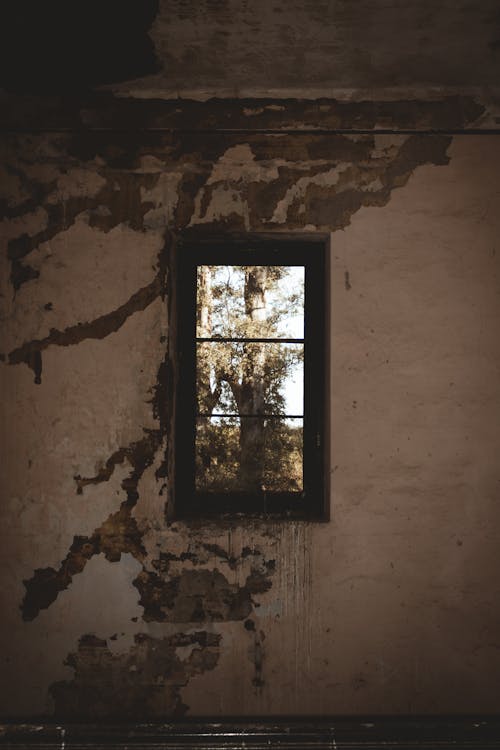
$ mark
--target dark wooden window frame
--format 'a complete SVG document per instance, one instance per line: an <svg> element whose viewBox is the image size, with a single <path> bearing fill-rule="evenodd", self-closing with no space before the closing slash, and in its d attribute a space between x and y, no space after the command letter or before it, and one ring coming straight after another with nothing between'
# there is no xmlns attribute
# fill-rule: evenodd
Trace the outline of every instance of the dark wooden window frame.
<svg viewBox="0 0 500 750"><path fill-rule="evenodd" d="M235 517L326 521L329 517L329 436L330 432L329 405L329 247L326 235L289 237L249 234L207 239L187 239L178 241L175 254L176 300L175 308L176 330L174 345L177 367L175 403L173 466L173 519L210 519ZM196 363L196 316L197 268L201 265L296 265L305 267L304 352L304 492L219 493L196 491L195 485Z"/></svg>

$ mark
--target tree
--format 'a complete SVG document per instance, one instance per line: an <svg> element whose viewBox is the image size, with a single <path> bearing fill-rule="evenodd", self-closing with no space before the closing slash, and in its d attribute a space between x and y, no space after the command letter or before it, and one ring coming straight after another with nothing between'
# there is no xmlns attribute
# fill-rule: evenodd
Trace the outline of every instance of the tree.
<svg viewBox="0 0 500 750"><path fill-rule="evenodd" d="M302 360L303 347L275 342L248 342L240 339L273 339L286 333L297 309L303 307L303 287L288 266L198 266L197 336L211 341L199 343L197 351L197 384L199 417L197 433L197 481L203 488L217 490L238 489L249 492L271 489L301 489L302 475L302 430L283 419L276 419L285 412L287 378ZM218 338L231 339L218 343ZM275 471L278 464L282 471Z"/></svg>

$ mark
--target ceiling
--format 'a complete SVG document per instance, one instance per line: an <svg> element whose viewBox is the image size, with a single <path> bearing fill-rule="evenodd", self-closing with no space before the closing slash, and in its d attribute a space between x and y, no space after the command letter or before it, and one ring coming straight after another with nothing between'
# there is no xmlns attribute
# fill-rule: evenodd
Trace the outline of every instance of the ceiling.
<svg viewBox="0 0 500 750"><path fill-rule="evenodd" d="M8 90L45 91L110 86L119 93L145 97L166 97L177 95L257 96L271 94L331 95L339 91L364 91L415 87L426 89L496 87L500 80L500 6L497 0L281 0L99 0L50 0L9 0L1 9L2 86Z"/></svg>

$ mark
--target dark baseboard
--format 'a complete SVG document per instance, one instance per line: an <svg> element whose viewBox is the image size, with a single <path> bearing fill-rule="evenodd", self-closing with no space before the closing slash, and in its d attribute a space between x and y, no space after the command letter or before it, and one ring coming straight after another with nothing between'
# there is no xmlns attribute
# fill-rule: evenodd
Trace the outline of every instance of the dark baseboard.
<svg viewBox="0 0 500 750"><path fill-rule="evenodd" d="M359 717L247 720L199 720L165 723L89 723L7 722L0 725L0 750L108 750L188 750L194 748L205 750L269 750L273 748L292 750L326 749L331 750L412 750L424 749L440 750L474 748L478 750L500 749L500 716L437 717Z"/></svg>

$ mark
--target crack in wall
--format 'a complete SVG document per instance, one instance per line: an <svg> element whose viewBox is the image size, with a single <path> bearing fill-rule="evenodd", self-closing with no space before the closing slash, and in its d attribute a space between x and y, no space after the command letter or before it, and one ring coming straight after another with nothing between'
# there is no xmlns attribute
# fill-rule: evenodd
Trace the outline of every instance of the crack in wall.
<svg viewBox="0 0 500 750"><path fill-rule="evenodd" d="M127 495L117 511L113 513L90 536L75 536L66 556L57 569L50 567L36 569L30 579L24 581L26 591L21 607L23 619L32 620L55 601L60 593L70 585L74 575L82 572L90 558L102 552L110 562L119 561L122 553L130 552L141 564L146 555L139 528L132 512L137 503L139 482L147 468L152 465L159 449L164 446L169 416L165 408L168 369L164 360L159 366L154 394L150 402L154 418L159 422L159 428L155 430L143 428L144 434L143 438L117 450L110 455L101 470L93 477L74 476L77 494L83 494L85 486L107 482L111 477L116 466L127 461L132 469L120 485ZM123 324L129 315L147 305L159 296L165 294L167 275L168 238L166 248L159 256L159 270L153 282L135 295L115 312L98 320L97 328L90 327L90 333L99 338L112 332ZM76 326L62 337L63 345L73 345L88 337L80 338L82 331ZM20 355L29 356L40 342L31 342L20 349L17 361L25 361ZM165 477L167 460L166 455L155 473L157 479ZM83 332L89 333L88 327Z"/></svg>
<svg viewBox="0 0 500 750"><path fill-rule="evenodd" d="M63 330L51 329L49 335L42 339L29 341L9 353L6 358L9 365L24 363L35 373L34 383L41 384L42 362L41 352L50 346L74 346L87 339L102 339L119 330L129 317L135 313L145 310L157 297L163 294L165 275L165 269L160 265L160 269L152 282L136 292L122 305L112 312L103 315L90 322L79 323Z"/></svg>
<svg viewBox="0 0 500 750"><path fill-rule="evenodd" d="M88 175L97 174L104 178L104 184L95 195L80 195L65 197L60 194L56 179L41 183L29 177L22 169L9 165L11 171L22 178L22 185L31 195L30 199L15 207L7 207L5 214L8 218L21 217L28 211L43 207L47 215L47 227L33 235L25 234L12 238L8 243L7 256L11 264L10 280L16 293L24 283L39 277L39 271L26 264L23 260L34 250L74 224L78 216L86 211L90 226L106 233L121 223L140 232L144 227L144 217L154 206L153 202L142 199L142 191L152 189L159 178L158 174L146 174L130 172L122 173L117 170L105 171L90 162L87 166ZM75 159L75 165L79 167L79 162Z"/></svg>
<svg viewBox="0 0 500 750"><path fill-rule="evenodd" d="M36 569L32 577L24 582L26 592L21 607L23 620L33 620L39 613L41 609L46 609L57 599L58 595L70 585L73 577L83 571L88 561L95 555L103 553L109 562L119 562L122 553L129 553L142 564L146 554L137 523L131 512L138 500L137 486L145 470L153 463L156 453L162 442L161 430L151 430L140 440L117 452L107 461L105 469L95 477L88 479L76 477L77 491L81 495L84 485L107 481L116 465L126 460L131 464L132 469L121 485L126 494L126 498L115 513L110 514L103 524L96 529L91 536L75 536L67 554L58 569L50 567Z"/></svg>

